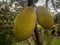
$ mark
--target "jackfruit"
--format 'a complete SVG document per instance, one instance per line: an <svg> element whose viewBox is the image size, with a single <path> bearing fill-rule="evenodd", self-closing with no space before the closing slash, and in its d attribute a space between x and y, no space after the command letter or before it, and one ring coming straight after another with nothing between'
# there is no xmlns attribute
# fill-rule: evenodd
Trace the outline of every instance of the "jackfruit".
<svg viewBox="0 0 60 45"><path fill-rule="evenodd" d="M38 7L36 7L37 17L37 19L39 23L44 29L48 29L52 28L52 27L54 24L54 20L52 15L48 10L46 7L40 6Z"/></svg>
<svg viewBox="0 0 60 45"><path fill-rule="evenodd" d="M28 39L32 34L34 30L36 19L36 13L35 9L31 6L24 8L24 10L16 16L14 26L14 34L16 38L18 41L22 41Z"/></svg>

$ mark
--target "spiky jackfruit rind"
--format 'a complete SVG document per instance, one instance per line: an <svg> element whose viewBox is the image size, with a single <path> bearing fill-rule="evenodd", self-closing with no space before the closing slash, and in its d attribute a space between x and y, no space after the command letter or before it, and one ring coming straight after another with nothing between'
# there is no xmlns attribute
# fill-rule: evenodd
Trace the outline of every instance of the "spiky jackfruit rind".
<svg viewBox="0 0 60 45"><path fill-rule="evenodd" d="M44 29L48 29L52 28L52 27L54 24L54 20L51 14L46 7L40 6L36 8L37 14L37 19L39 23Z"/></svg>
<svg viewBox="0 0 60 45"><path fill-rule="evenodd" d="M34 30L36 19L36 13L34 8L32 7L26 7L20 14L19 13L17 17L16 15L14 26L14 32L15 36L18 41L22 41L28 39L32 34Z"/></svg>

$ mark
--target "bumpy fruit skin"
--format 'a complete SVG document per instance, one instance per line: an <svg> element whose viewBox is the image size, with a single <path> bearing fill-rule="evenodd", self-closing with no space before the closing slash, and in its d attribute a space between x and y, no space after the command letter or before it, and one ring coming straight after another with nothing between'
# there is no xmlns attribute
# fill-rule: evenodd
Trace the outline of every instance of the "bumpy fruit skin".
<svg viewBox="0 0 60 45"><path fill-rule="evenodd" d="M20 14L19 13L17 17L16 15L14 26L14 32L15 36L18 41L22 41L28 39L32 34L33 33L36 21L36 12L34 8L32 7L26 7Z"/></svg>
<svg viewBox="0 0 60 45"><path fill-rule="evenodd" d="M37 14L37 19L39 23L43 28L48 29L52 28L53 24L54 24L54 20L51 13L48 11L48 9L42 6L40 6L36 8Z"/></svg>

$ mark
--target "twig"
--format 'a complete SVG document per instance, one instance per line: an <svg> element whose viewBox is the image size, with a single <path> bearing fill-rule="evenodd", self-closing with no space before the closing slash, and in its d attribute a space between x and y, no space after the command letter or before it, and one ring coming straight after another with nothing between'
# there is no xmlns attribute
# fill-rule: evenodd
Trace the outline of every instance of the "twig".
<svg viewBox="0 0 60 45"><path fill-rule="evenodd" d="M51 0L51 1L56 12L57 12L57 10L55 6L54 0Z"/></svg>
<svg viewBox="0 0 60 45"><path fill-rule="evenodd" d="M41 45L40 40L40 38L39 33L37 29L37 24L34 31L35 34L37 45Z"/></svg>
<svg viewBox="0 0 60 45"><path fill-rule="evenodd" d="M30 45L31 45L31 43L29 39L28 38L27 43Z"/></svg>
<svg viewBox="0 0 60 45"><path fill-rule="evenodd" d="M48 9L48 1L50 0L46 0L46 6Z"/></svg>

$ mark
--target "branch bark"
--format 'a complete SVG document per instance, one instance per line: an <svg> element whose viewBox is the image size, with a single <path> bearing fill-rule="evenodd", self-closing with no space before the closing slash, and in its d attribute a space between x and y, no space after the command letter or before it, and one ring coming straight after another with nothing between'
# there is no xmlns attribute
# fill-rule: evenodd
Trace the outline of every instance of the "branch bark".
<svg viewBox="0 0 60 45"><path fill-rule="evenodd" d="M46 6L48 9L48 1L50 0L46 0Z"/></svg>
<svg viewBox="0 0 60 45"><path fill-rule="evenodd" d="M39 33L37 29L37 24L34 31L37 44L37 45L41 45L40 40L40 38Z"/></svg>
<svg viewBox="0 0 60 45"><path fill-rule="evenodd" d="M57 12L57 10L55 6L54 0L51 0L52 3L55 11Z"/></svg>

